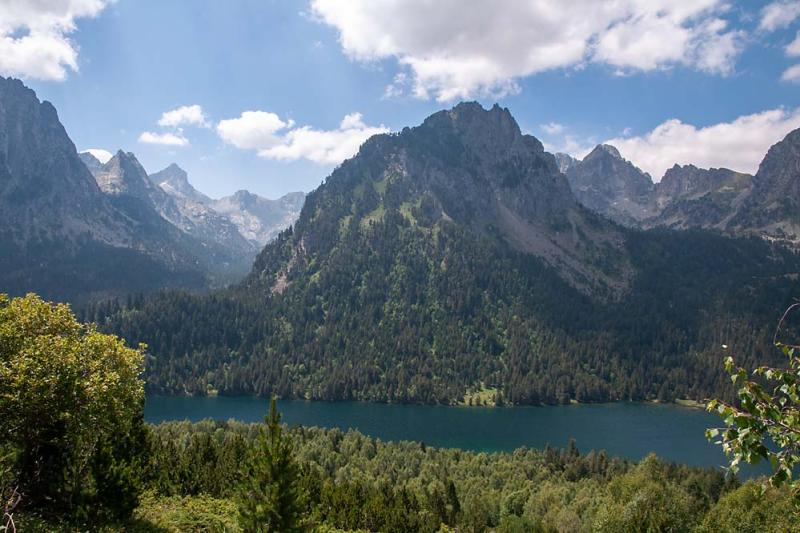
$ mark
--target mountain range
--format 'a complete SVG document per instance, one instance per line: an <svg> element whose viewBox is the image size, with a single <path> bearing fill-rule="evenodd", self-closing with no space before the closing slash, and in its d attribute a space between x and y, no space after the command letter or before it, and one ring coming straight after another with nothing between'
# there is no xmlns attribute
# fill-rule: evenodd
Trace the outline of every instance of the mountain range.
<svg viewBox="0 0 800 533"><path fill-rule="evenodd" d="M628 227L648 228L663 227L675 229L701 228L733 235L753 235L779 241L792 246L800 244L800 222L798 168L800 149L800 131L795 130L770 149L754 175L723 168L702 169L691 165L673 165L656 184L649 176L623 157L614 146L599 145L581 161L566 154L557 154L557 159L577 199L585 206Z"/></svg>
<svg viewBox="0 0 800 533"><path fill-rule="evenodd" d="M48 102L40 102L33 91L19 81L0 77L0 243L4 252L0 258L0 287L13 295L33 290L47 297L75 301L174 287L197 289L228 283L244 276L260 248L281 229L291 224L298 214L304 195L296 192L273 202L242 191L228 198L212 201L192 188L183 172L174 165L150 177L132 153L118 152L105 165L88 153L79 154L60 122L55 108ZM183 195L169 185L179 181L182 172ZM203 201L190 199L192 194L202 197Z"/></svg>
<svg viewBox="0 0 800 533"><path fill-rule="evenodd" d="M651 187L613 147L601 146L581 162L548 154L536 138L523 134L507 109L464 103L429 116L420 126L370 138L307 197L297 222L264 247L244 282L210 295L163 294L130 302L110 301L90 307L85 316L132 342L147 341L151 350L147 384L154 391L165 393L279 394L284 397L454 404L476 394L487 394L499 401L526 404L731 396L733 389L722 368L724 343L745 366L772 361L771 336L780 314L799 291L800 258L792 248L752 234L751 228L780 227L790 205L748 191L729 227L749 228L736 235L694 228L682 230L629 228L596 212L610 209L621 222L656 217L645 212ZM678 170L658 188L664 195L672 186L683 203L708 196L703 187L729 194L722 184L741 179L727 172ZM796 169L800 156L780 145L772 148L753 184L778 174L790 190L800 173L774 171L774 155L786 159L780 168ZM749 206L776 204L751 226ZM603 196L621 188L629 200L620 204ZM595 183L593 173L613 173L607 183Z"/></svg>

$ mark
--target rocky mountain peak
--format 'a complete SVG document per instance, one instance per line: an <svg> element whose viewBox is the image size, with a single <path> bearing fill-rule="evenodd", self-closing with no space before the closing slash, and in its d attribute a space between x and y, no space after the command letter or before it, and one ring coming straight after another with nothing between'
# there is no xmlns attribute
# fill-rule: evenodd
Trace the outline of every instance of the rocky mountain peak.
<svg viewBox="0 0 800 533"><path fill-rule="evenodd" d="M454 142L484 158L496 158L520 148L521 143L527 145L525 150L543 151L543 147L539 141L531 136L523 136L517 123L507 108L502 108L496 104L488 110L476 102L463 102L450 109L438 112L428 117L419 128L414 128L417 137L423 137L427 140L437 139L439 142L430 146L452 145Z"/></svg>
<svg viewBox="0 0 800 533"><path fill-rule="evenodd" d="M112 158L95 173L95 177L99 186L104 193L113 196L128 196L149 201L154 186L150 181L144 168L133 153L118 150Z"/></svg>
<svg viewBox="0 0 800 533"><path fill-rule="evenodd" d="M540 141L523 133L509 111L498 106L487 109L472 101L431 115L420 126L405 129L399 134L375 136L366 142L356 156L346 161L331 174L322 186L309 195L295 229L295 239L302 239L303 253L309 256L324 256L334 247L341 227L361 227L402 217L420 229L453 224L472 235L507 245L523 253L534 255L559 268L565 278L587 290L602 286L613 291L624 285L627 268L619 249L621 237L616 228L579 206L553 156L545 151ZM606 255L617 270L612 275L586 260L586 254Z"/></svg>
<svg viewBox="0 0 800 533"><path fill-rule="evenodd" d="M98 159L90 152L86 151L78 154L81 161L85 164L89 171L93 173L101 169L104 164Z"/></svg>
<svg viewBox="0 0 800 533"><path fill-rule="evenodd" d="M187 172L175 163L172 164L160 171L150 175L149 179L170 195L186 199L203 204L207 204L212 201L210 198L194 188L189 181Z"/></svg>
<svg viewBox="0 0 800 533"><path fill-rule="evenodd" d="M796 129L785 136L785 138L771 147L762 161L756 174L753 178L752 192L738 212L731 225L735 228L763 233L778 239L795 243L800 242L800 129Z"/></svg>
<svg viewBox="0 0 800 533"><path fill-rule="evenodd" d="M605 144L600 144L594 148L590 154L569 169L566 174L573 191L580 202L591 209L625 225L636 225L638 221L650 215L650 199L654 186L650 176L628 161L624 159L615 147Z"/></svg>
<svg viewBox="0 0 800 533"><path fill-rule="evenodd" d="M614 158L619 160L623 160L621 155L617 148L612 145L606 144L598 144L595 148L586 158L597 157L601 155L606 155Z"/></svg>

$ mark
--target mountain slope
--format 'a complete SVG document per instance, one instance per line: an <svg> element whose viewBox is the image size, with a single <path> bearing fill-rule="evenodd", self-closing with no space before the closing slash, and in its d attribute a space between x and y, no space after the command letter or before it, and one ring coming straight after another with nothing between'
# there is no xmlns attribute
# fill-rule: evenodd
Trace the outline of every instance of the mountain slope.
<svg viewBox="0 0 800 533"><path fill-rule="evenodd" d="M87 317L133 342L148 341L153 355L148 368L148 386L159 392L275 393L292 397L454 403L475 390L493 389L507 401L525 404L653 398L668 399L732 393L721 367L720 345L726 343L747 358L770 360L769 340L776 319L799 288L796 275L800 262L793 253L759 240L735 239L700 231L626 231L579 206L555 162L536 139L522 135L507 110L461 104L399 134L374 136L308 197L296 225L264 248L245 283L204 297L175 293L139 300L128 310L118 303L95 307Z"/></svg>
<svg viewBox="0 0 800 533"><path fill-rule="evenodd" d="M59 120L55 108L48 102L39 102L34 92L17 80L0 77L0 240L4 252L0 257L0 290L16 294L34 290L49 298L78 300L93 295L147 290L167 286L195 287L202 283L202 276L193 267L173 261L141 234L128 216L116 209L100 189L82 161Z"/></svg>

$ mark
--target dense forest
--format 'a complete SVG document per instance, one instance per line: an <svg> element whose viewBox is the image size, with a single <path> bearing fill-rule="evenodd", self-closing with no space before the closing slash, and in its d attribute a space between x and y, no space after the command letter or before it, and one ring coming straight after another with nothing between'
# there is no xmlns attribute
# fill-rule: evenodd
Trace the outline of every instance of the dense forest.
<svg viewBox="0 0 800 533"><path fill-rule="evenodd" d="M599 302L575 290L539 261L446 224L426 236L397 213L388 212L384 220L348 232L327 260L331 268L309 269L290 281L282 294L271 292L269 283L252 279L242 286L209 295L169 292L153 297L107 302L90 307L82 316L134 343L148 343L147 380L149 390L165 393L277 394L288 398L440 403L453 404L482 388L497 390L493 401L524 404L682 398L731 397L733 388L722 372L723 343L734 353L747 355L743 362L772 361L771 338L780 313L800 291L794 272L800 271L800 260L792 253L759 240L735 240L704 232L633 232L627 241L638 275L629 293L621 301ZM289 251L294 234L287 230L260 255L254 271L263 271Z"/></svg>

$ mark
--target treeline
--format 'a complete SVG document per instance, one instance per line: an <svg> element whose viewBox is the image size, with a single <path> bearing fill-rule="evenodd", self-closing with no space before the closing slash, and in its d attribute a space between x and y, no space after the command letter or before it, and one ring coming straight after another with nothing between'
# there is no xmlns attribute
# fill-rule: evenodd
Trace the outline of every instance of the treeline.
<svg viewBox="0 0 800 533"><path fill-rule="evenodd" d="M239 286L205 296L177 292L98 303L84 310L82 316L134 343L148 343L147 384L150 391L169 394L254 394L297 398L455 404L480 388L497 390L496 400L516 404L547 404L625 400L732 397L733 387L721 369L723 346L747 358L742 363L769 362L776 358L771 346L774 325L792 298L800 294L797 277L800 261L794 253L755 239L732 239L708 233L655 231L630 234L626 244L635 274L630 288L619 300L601 301L579 292L536 259L454 225L441 223L429 228L412 223L397 210L388 209L378 221L341 225L339 239L320 256L303 256L290 229L262 252L249 279Z"/></svg>

